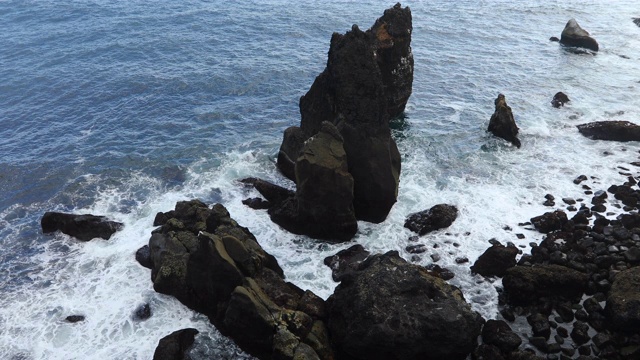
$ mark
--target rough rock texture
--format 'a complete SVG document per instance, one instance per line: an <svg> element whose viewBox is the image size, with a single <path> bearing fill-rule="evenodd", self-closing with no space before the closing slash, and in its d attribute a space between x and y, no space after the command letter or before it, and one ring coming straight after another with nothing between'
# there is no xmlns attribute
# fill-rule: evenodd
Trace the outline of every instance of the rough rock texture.
<svg viewBox="0 0 640 360"><path fill-rule="evenodd" d="M339 282L341 281L343 277L357 270L358 266L369 256L370 252L365 249L362 245L356 244L331 256L324 259L324 264L332 269L332 277L334 281Z"/></svg>
<svg viewBox="0 0 640 360"><path fill-rule="evenodd" d="M479 257L471 268L472 272L485 276L494 276L503 277L508 269L516 265L516 257L518 253L518 249L514 246L507 247L497 244L489 248Z"/></svg>
<svg viewBox="0 0 640 360"><path fill-rule="evenodd" d="M553 212L548 212L542 215L532 218L531 217L531 222L538 231L544 233L549 233L549 232L562 229L565 224L569 221L565 212L560 210L557 210Z"/></svg>
<svg viewBox="0 0 640 360"><path fill-rule="evenodd" d="M561 35L560 43L566 46L575 47L585 48L594 51L599 51L599 46L596 40L592 38L586 30L582 29L575 19L570 19L567 23Z"/></svg>
<svg viewBox="0 0 640 360"><path fill-rule="evenodd" d="M50 233L58 230L70 236L72 236L82 241L88 241L97 238L101 238L107 240L117 231L123 227L122 223L107 220L105 217L88 214L80 215L55 212L46 212L41 219L41 225L43 233Z"/></svg>
<svg viewBox="0 0 640 360"><path fill-rule="evenodd" d="M156 291L174 296L187 306L208 316L214 325L224 334L231 337L242 349L259 358L272 358L277 355L279 359L310 358L331 359L333 355L323 321L325 313L323 300L313 294L284 281L282 271L274 257L263 250L249 231L236 223L222 205L216 204L211 208L197 200L177 202L175 210L157 216L156 220L161 227L154 231L149 242L152 267L151 277Z"/></svg>
<svg viewBox="0 0 640 360"><path fill-rule="evenodd" d="M494 135L510 142L514 145L519 148L521 147L521 143L517 136L519 130L516 124L510 107L507 105L505 97L503 94L499 94L495 101L495 111L490 120L488 131Z"/></svg>
<svg viewBox="0 0 640 360"><path fill-rule="evenodd" d="M508 353L517 349L522 342L521 338L514 332L512 330L507 323L501 320L488 320L485 324L482 330L482 339L485 344L496 346L502 353Z"/></svg>
<svg viewBox="0 0 640 360"><path fill-rule="evenodd" d="M193 344L195 336L199 333L196 329L188 328L173 332L160 340L154 353L153 360L186 360L191 359L187 353Z"/></svg>
<svg viewBox="0 0 640 360"><path fill-rule="evenodd" d="M386 11L370 30L363 32L356 25L344 35L333 33L326 68L316 79L308 92L300 100L301 126L286 129L277 162L282 173L298 183L295 159L297 159L305 141L320 131L322 122L327 121L334 124L343 137L349 172L354 178L354 196L353 203L358 220L380 222L384 220L396 200L400 171L400 155L394 140L390 137L389 119L398 115L403 111L407 100L410 95L413 78L413 57L410 46L412 26L410 9L397 5Z"/></svg>
<svg viewBox="0 0 640 360"><path fill-rule="evenodd" d="M640 141L640 126L627 121L599 121L585 124L578 125L578 129L581 134L594 140L604 140L624 142L633 141Z"/></svg>
<svg viewBox="0 0 640 360"><path fill-rule="evenodd" d="M541 265L532 267L522 266L518 266L508 269L503 279L503 285L511 303L518 304L526 304L537 300L542 297L566 299L573 299L578 298L583 294L586 289L589 276L564 266L556 265Z"/></svg>
<svg viewBox="0 0 640 360"><path fill-rule="evenodd" d="M616 275L607 299L605 310L612 326L617 329L627 332L638 332L640 328L640 267L635 267L621 272Z"/></svg>
<svg viewBox="0 0 640 360"><path fill-rule="evenodd" d="M438 204L427 210L415 213L409 215L405 222L404 227L421 235L440 229L448 227L454 222L459 212L455 206L446 204Z"/></svg>
<svg viewBox="0 0 640 360"><path fill-rule="evenodd" d="M557 92L554 96L551 102L552 106L556 108L559 108L563 106L567 103L571 101L570 100L567 95L562 92Z"/></svg>
<svg viewBox="0 0 640 360"><path fill-rule="evenodd" d="M482 321L480 315L470 310L459 289L449 285L441 279L429 275L423 267L412 265L399 257L397 252L392 251L382 255L373 255L363 262L357 272L344 277L327 303L329 315L328 323L333 342L337 348L340 358L353 359L464 359L475 348Z"/></svg>

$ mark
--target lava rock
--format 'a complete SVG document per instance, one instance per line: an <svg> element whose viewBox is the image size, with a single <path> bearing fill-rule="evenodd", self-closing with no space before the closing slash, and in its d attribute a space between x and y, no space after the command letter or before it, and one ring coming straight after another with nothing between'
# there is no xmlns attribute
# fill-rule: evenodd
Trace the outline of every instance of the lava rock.
<svg viewBox="0 0 640 360"><path fill-rule="evenodd" d="M517 136L519 130L516 124L510 107L507 105L505 97L503 94L499 94L495 101L495 111L490 120L489 126L487 131L498 137L502 138L510 142L514 145L519 148L521 147L521 143Z"/></svg>
<svg viewBox="0 0 640 360"><path fill-rule="evenodd" d="M573 329L570 335L576 344L581 345L586 343L590 340L590 336L588 334L589 326L585 323L580 321L576 321L573 325Z"/></svg>
<svg viewBox="0 0 640 360"><path fill-rule="evenodd" d="M518 304L528 304L542 297L559 298L571 300L578 298L583 294L587 286L588 279L588 275L560 265L541 265L529 267L519 266L508 269L506 274L503 278L503 285L510 302Z"/></svg>
<svg viewBox="0 0 640 360"><path fill-rule="evenodd" d="M530 219L535 228L540 232L544 233L548 233L553 231L562 229L565 224L569 221L565 212L560 210L557 210L553 212L548 212L544 214Z"/></svg>
<svg viewBox="0 0 640 360"><path fill-rule="evenodd" d="M599 51L599 46L596 40L592 38L586 30L582 29L575 19L570 19L567 23L564 29L561 34L560 43L566 46L572 47L576 47L585 48L594 51Z"/></svg>
<svg viewBox="0 0 640 360"><path fill-rule="evenodd" d="M381 255L373 255L362 263L358 271L344 278L327 301L329 314L328 325L333 341L341 355L353 359L414 359L423 358L446 359L465 359L476 346L476 340L480 333L482 319L465 301L460 290L431 275L422 267L409 264L394 251Z"/></svg>
<svg viewBox="0 0 640 360"><path fill-rule="evenodd" d="M55 212L46 212L41 219L41 225L43 233L51 233L59 230L63 233L76 238L82 241L88 241L97 238L101 238L107 240L117 231L121 230L124 224L108 220L103 216L99 216L88 214L80 215Z"/></svg>
<svg viewBox="0 0 640 360"><path fill-rule="evenodd" d="M637 290L640 289L640 267L634 267L627 270L619 272L615 277L607 298L605 309L605 313L613 328L623 331L630 332L637 331L640 327L640 292Z"/></svg>
<svg viewBox="0 0 640 360"><path fill-rule="evenodd" d="M482 330L482 339L485 344L493 345L499 348L505 354L517 349L522 342L521 338L514 332L512 330L506 322L499 320L488 320L485 324Z"/></svg>
<svg viewBox="0 0 640 360"><path fill-rule="evenodd" d="M562 92L557 92L554 96L551 102L552 106L556 108L559 108L563 106L570 101L570 100L567 95Z"/></svg>
<svg viewBox="0 0 640 360"><path fill-rule="evenodd" d="M578 125L579 132L583 135L594 140L603 140L623 142L634 141L640 141L640 126L627 121L599 121L585 124Z"/></svg>
<svg viewBox="0 0 640 360"><path fill-rule="evenodd" d="M547 317L539 313L531 315L527 317L527 322L531 325L534 337L542 337L546 340L548 340L550 336L551 330L550 323Z"/></svg>
<svg viewBox="0 0 640 360"><path fill-rule="evenodd" d="M455 206L446 204L438 204L427 210L411 214L407 218L405 222L404 227L421 235L440 229L448 227L454 222L459 212Z"/></svg>
<svg viewBox="0 0 640 360"><path fill-rule="evenodd" d="M362 245L356 244L331 256L324 259L324 264L331 268L333 280L338 282L341 281L344 276L355 271L362 262L369 256L370 252L365 249Z"/></svg>
<svg viewBox="0 0 640 360"><path fill-rule="evenodd" d="M508 269L516 265L516 257L518 253L518 249L515 247L508 247L498 244L489 248L479 257L471 268L472 272L477 273L483 276L496 276L500 277L504 276L507 270Z"/></svg>
<svg viewBox="0 0 640 360"><path fill-rule="evenodd" d="M176 331L170 334L160 340L154 353L153 360L183 360L188 359L187 353L195 341L195 337L199 332L195 329L189 328Z"/></svg>

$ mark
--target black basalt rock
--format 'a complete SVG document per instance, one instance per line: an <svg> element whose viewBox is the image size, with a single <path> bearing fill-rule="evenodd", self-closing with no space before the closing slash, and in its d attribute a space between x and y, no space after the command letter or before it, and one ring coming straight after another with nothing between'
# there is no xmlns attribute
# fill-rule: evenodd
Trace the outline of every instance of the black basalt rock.
<svg viewBox="0 0 640 360"><path fill-rule="evenodd" d="M552 106L556 108L559 108L563 106L570 101L570 100L567 95L562 92L557 92L554 96L551 102Z"/></svg>
<svg viewBox="0 0 640 360"><path fill-rule="evenodd" d="M577 126L580 133L589 138L595 140L603 140L623 142L636 141L640 141L640 126L627 121L598 121Z"/></svg>
<svg viewBox="0 0 640 360"><path fill-rule="evenodd" d="M498 244L489 248L479 257L471 268L472 272L485 276L496 276L500 277L504 276L507 270L512 267L516 266L516 257L518 253L518 249L515 247L508 247Z"/></svg>
<svg viewBox="0 0 640 360"><path fill-rule="evenodd" d="M448 227L454 222L458 214L458 210L455 206L446 204L438 204L427 210L411 214L407 218L405 222L404 227L421 235L423 235L436 230Z"/></svg>
<svg viewBox="0 0 640 360"><path fill-rule="evenodd" d="M510 107L507 105L505 97L503 94L499 94L495 101L495 111L490 120L488 131L496 136L506 140L519 148L521 147L521 143L517 136L519 130L516 124Z"/></svg>
<svg viewBox="0 0 640 360"><path fill-rule="evenodd" d="M588 49L596 52L599 50L599 46L596 40L592 38L586 30L582 29L575 19L570 19L567 23L561 35L560 44L571 47L576 47Z"/></svg>
<svg viewBox="0 0 640 360"><path fill-rule="evenodd" d="M189 328L176 331L162 338L159 342L154 353L153 360L184 360L191 359L186 354L193 344L195 340L195 336L199 333L196 329Z"/></svg>
<svg viewBox="0 0 640 360"><path fill-rule="evenodd" d="M108 220L103 216L99 216L88 214L79 215L56 212L46 212L41 219L41 225L43 233L50 233L58 230L81 241L88 241L97 238L101 238L107 240L117 231L123 228L123 223Z"/></svg>

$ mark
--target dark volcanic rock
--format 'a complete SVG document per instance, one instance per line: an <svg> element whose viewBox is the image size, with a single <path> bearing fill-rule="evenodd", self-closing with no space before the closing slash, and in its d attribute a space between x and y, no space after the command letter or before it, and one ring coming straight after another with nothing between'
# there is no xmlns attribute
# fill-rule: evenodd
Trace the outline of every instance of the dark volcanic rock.
<svg viewBox="0 0 640 360"><path fill-rule="evenodd" d="M324 259L324 264L331 268L333 280L338 282L341 281L344 276L351 273L357 269L361 262L365 260L369 256L370 252L365 249L361 245L357 244L352 246L349 248L341 251L332 256L328 257Z"/></svg>
<svg viewBox="0 0 640 360"><path fill-rule="evenodd" d="M217 204L210 208L199 200L177 202L175 210L163 214L167 219L162 226L154 231L149 242L152 267L151 277L156 291L174 296L188 307L206 315L222 333L230 337L245 351L260 358L276 358L290 360L298 356L332 358L332 352L322 317L324 317L324 302L318 297L284 281L283 273L274 257L264 251L250 232L236 223L222 205Z"/></svg>
<svg viewBox="0 0 640 360"><path fill-rule="evenodd" d="M404 227L421 235L450 226L455 220L458 214L458 210L455 206L446 204L438 204L427 210L415 213L409 215L405 222Z"/></svg>
<svg viewBox="0 0 640 360"><path fill-rule="evenodd" d="M152 269L153 265L151 261L151 257L150 250L148 245L144 245L144 246L137 250L135 255L135 259L144 267L151 269Z"/></svg>
<svg viewBox="0 0 640 360"><path fill-rule="evenodd" d="M358 271L344 278L327 302L329 314L328 324L333 341L342 357L353 359L464 359L475 348L482 321L480 315L471 311L460 290L431 275L422 267L410 264L399 257L397 252L390 252L383 255L370 256L360 267Z"/></svg>
<svg viewBox="0 0 640 360"><path fill-rule="evenodd" d="M535 301L541 297L562 298L572 300L581 296L587 287L588 275L566 267L558 265L542 265L533 267L519 266L508 269L506 274L503 279L503 285L510 302L518 304L522 303L527 304Z"/></svg>
<svg viewBox="0 0 640 360"><path fill-rule="evenodd" d="M485 324L482 330L482 339L485 344L493 345L499 348L505 354L517 349L522 342L521 338L514 332L512 330L506 322L499 320L488 320Z"/></svg>
<svg viewBox="0 0 640 360"><path fill-rule="evenodd" d="M508 269L516 265L516 257L518 253L518 249L515 247L508 247L498 244L489 248L479 257L471 268L472 272L477 273L483 276L495 276L502 277Z"/></svg>
<svg viewBox="0 0 640 360"><path fill-rule="evenodd" d="M560 210L557 210L553 212L548 212L544 214L530 219L535 228L539 231L543 233L548 233L556 230L560 230L568 221L566 213Z"/></svg>
<svg viewBox="0 0 640 360"><path fill-rule="evenodd" d="M581 28L575 19L570 19L567 23L561 35L560 43L566 46L572 47L576 47L585 48L594 51L599 51L599 46L596 40L591 37L589 33L585 30Z"/></svg>
<svg viewBox="0 0 640 360"><path fill-rule="evenodd" d="M189 328L176 331L161 339L158 344L154 353L153 360L186 360L191 358L187 354L188 351L193 344L196 336L199 332L195 329Z"/></svg>
<svg viewBox="0 0 640 360"><path fill-rule="evenodd" d="M505 97L503 94L499 94L495 101L495 111L490 120L488 131L492 133L496 136L504 139L510 142L514 145L519 148L521 147L521 143L517 136L519 130L516 124L510 107L507 105Z"/></svg>
<svg viewBox="0 0 640 360"><path fill-rule="evenodd" d="M65 318L66 321L72 323L80 322L85 320L85 316L81 315L70 315Z"/></svg>
<svg viewBox="0 0 640 360"><path fill-rule="evenodd" d="M379 223L384 220L396 200L400 171L400 155L394 140L390 137L389 119L401 113L411 92L413 76L413 58L410 46L412 26L410 9L397 5L386 11L370 30L363 32L356 26L344 35L333 33L326 68L316 79L308 92L300 99L301 127L286 129L278 160L278 166L285 175L298 183L297 174L292 165L302 149L305 141L316 134L324 121L332 122L343 136L349 171L354 181L354 196L353 203L357 219Z"/></svg>
<svg viewBox="0 0 640 360"><path fill-rule="evenodd" d="M552 106L556 108L560 108L560 107L564 106L564 104L570 101L570 100L567 95L562 92L557 92L554 96L551 102Z"/></svg>
<svg viewBox="0 0 640 360"><path fill-rule="evenodd" d="M616 275L608 296L605 309L605 312L612 326L616 329L628 332L637 332L640 327L640 267L635 267L621 272Z"/></svg>
<svg viewBox="0 0 640 360"><path fill-rule="evenodd" d="M578 125L578 129L581 134L594 140L603 140L624 142L633 141L640 141L640 126L627 121L599 121L585 124Z"/></svg>
<svg viewBox="0 0 640 360"><path fill-rule="evenodd" d="M41 225L43 233L50 233L58 230L66 234L74 237L82 241L88 241L95 238L101 238L107 240L111 237L111 235L123 227L122 223L107 220L105 217L88 214L80 215L55 212L46 212L41 220Z"/></svg>
<svg viewBox="0 0 640 360"><path fill-rule="evenodd" d="M145 320L151 317L152 315L151 309L149 304L145 303L137 308L134 313L133 318L136 320Z"/></svg>

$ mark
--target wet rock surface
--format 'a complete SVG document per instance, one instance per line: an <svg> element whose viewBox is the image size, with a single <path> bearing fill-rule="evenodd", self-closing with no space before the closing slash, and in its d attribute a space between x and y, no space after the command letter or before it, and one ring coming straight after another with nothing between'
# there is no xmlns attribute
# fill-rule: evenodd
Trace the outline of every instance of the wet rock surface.
<svg viewBox="0 0 640 360"><path fill-rule="evenodd" d="M488 249L479 257L471 268L472 272L485 276L496 276L500 277L504 276L509 268L516 266L516 257L518 253L518 249L513 246L506 247L500 244L496 244Z"/></svg>
<svg viewBox="0 0 640 360"><path fill-rule="evenodd" d="M454 222L458 214L458 210L455 206L446 204L438 204L427 210L411 214L407 218L405 222L404 227L421 235L424 235L430 232L448 227Z"/></svg>
<svg viewBox="0 0 640 360"><path fill-rule="evenodd" d="M58 231L83 241L88 241L97 238L101 238L107 240L117 231L121 230L124 224L117 222L108 220L106 217L89 214L83 214L81 215L56 212L46 212L41 219L41 226L43 233L50 233Z"/></svg>
<svg viewBox="0 0 640 360"><path fill-rule="evenodd" d="M636 141L640 141L640 126L627 121L599 121L585 124L578 125L579 132L585 136L594 140L603 140L623 142Z"/></svg>
<svg viewBox="0 0 640 360"><path fill-rule="evenodd" d="M572 47L576 47L588 49L596 52L599 50L599 46L596 40L591 37L589 33L580 26L575 19L570 19L567 23L561 34L560 43L566 46Z"/></svg>
<svg viewBox="0 0 640 360"><path fill-rule="evenodd" d="M470 309L459 290L440 279L429 275L424 268L409 264L398 256L397 252L390 252L383 255L373 255L363 262L356 272L344 277L333 294L327 301L329 329L340 358L355 359L415 359L422 358L445 359L465 359L475 348L482 322L481 317Z"/></svg>
<svg viewBox="0 0 640 360"><path fill-rule="evenodd" d="M496 136L506 140L519 148L521 147L521 143L517 136L519 130L516 124L510 107L507 105L505 96L503 94L499 94L495 101L495 111L490 119L489 126L487 130Z"/></svg>
<svg viewBox="0 0 640 360"><path fill-rule="evenodd" d="M196 336L199 332L195 329L189 328L176 331L161 339L158 344L154 353L153 360L188 360L192 359L187 354L194 342Z"/></svg>

